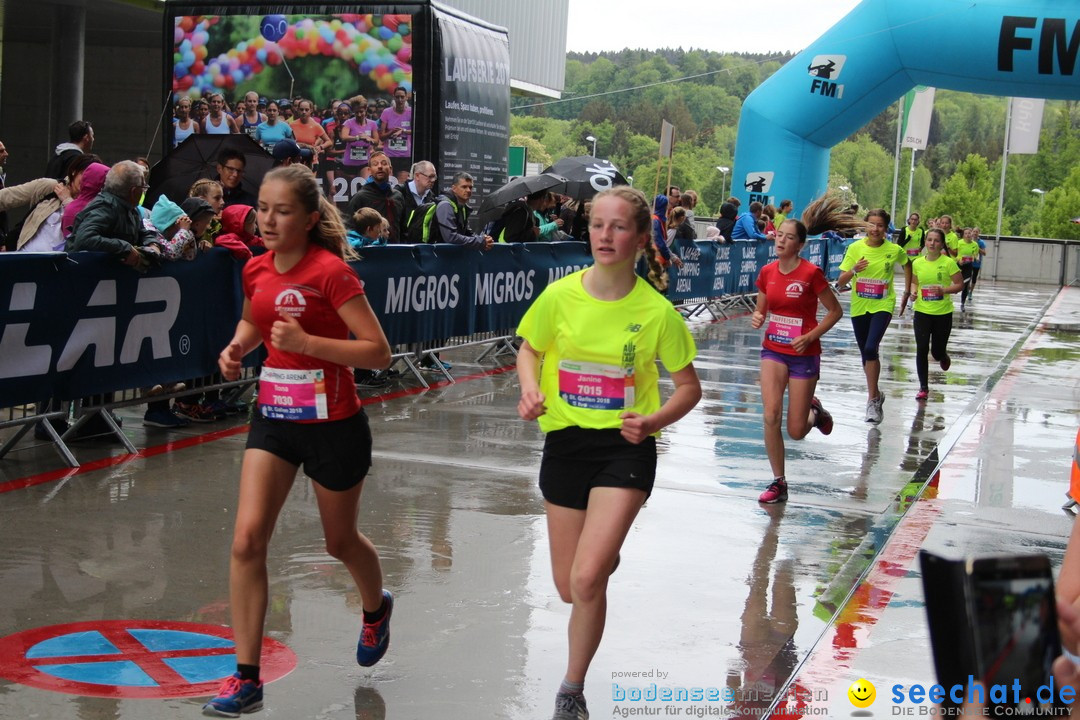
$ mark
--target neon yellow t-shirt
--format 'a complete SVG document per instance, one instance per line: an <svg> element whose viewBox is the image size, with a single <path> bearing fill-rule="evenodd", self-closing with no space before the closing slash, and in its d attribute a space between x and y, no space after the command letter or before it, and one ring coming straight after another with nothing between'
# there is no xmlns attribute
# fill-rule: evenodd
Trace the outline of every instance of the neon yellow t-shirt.
<svg viewBox="0 0 1080 720"><path fill-rule="evenodd" d="M914 307L915 312L933 315L951 314L954 310L952 295L944 293L944 289L952 284L952 276L960 272L956 260L942 253L935 262L924 256L917 257L912 264L912 272L917 284Z"/></svg>
<svg viewBox="0 0 1080 720"><path fill-rule="evenodd" d="M620 414L629 410L646 416L661 406L658 384L659 374L655 361L658 357L669 372L681 370L693 361L697 348L683 318L668 301L639 276L629 295L617 301L601 301L586 293L581 279L588 270L581 270L549 285L527 310L516 331L541 355L540 388L545 397L546 413L539 418L540 429L545 433L572 426L593 429L621 428Z"/></svg>
<svg viewBox="0 0 1080 720"><path fill-rule="evenodd" d="M957 256L957 261L960 265L973 263L979 257L979 247L977 242L966 239L961 239L956 246Z"/></svg>
<svg viewBox="0 0 1080 720"><path fill-rule="evenodd" d="M945 245L950 251L955 252L960 239L958 235L954 231L950 231L945 234Z"/></svg>
<svg viewBox="0 0 1080 720"><path fill-rule="evenodd" d="M866 244L865 239L854 241L848 248L840 267L841 271L853 270L860 259L866 258L869 264L865 269L855 274L852 280L851 311L852 317L878 312L893 312L895 305L895 295L893 287L894 265L904 266L909 260L904 250L894 243L886 241L876 248Z"/></svg>
<svg viewBox="0 0 1080 720"><path fill-rule="evenodd" d="M909 258L918 257L922 251L922 241L925 234L925 230L921 226L912 231L909 227L905 227L902 232L906 240L901 246L905 251Z"/></svg>

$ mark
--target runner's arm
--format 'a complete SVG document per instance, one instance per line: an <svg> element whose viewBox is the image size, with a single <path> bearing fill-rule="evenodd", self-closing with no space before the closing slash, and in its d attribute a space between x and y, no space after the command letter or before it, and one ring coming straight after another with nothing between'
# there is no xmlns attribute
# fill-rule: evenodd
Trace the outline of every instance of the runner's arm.
<svg viewBox="0 0 1080 720"><path fill-rule="evenodd" d="M623 419L621 434L625 439L634 444L638 444L650 435L674 423L690 412L700 399L702 393L699 378L692 363L682 369L671 373L671 377L675 385L675 391L657 411L646 416L631 412L626 412L619 416Z"/></svg>
<svg viewBox="0 0 1080 720"><path fill-rule="evenodd" d="M539 387L538 376L540 361L540 354L525 339L518 351L517 366L517 372L522 394L518 404L518 412L520 417L525 420L535 420L546 411L544 404L545 398Z"/></svg>

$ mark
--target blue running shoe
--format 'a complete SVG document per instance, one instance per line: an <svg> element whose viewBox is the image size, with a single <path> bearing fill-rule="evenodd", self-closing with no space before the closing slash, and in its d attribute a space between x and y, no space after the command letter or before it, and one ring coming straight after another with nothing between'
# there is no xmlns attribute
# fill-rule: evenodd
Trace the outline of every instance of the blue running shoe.
<svg viewBox="0 0 1080 720"><path fill-rule="evenodd" d="M262 709L263 705L263 683L250 680L241 680L238 672L224 681L216 697L212 699L203 706L203 714L207 716L237 718L246 713L252 713Z"/></svg>
<svg viewBox="0 0 1080 720"><path fill-rule="evenodd" d="M384 589L382 594L385 613L379 621L370 623L364 622L358 645L356 655L358 664L365 667L374 666L385 654L389 646L390 620L393 609L393 597L391 593Z"/></svg>

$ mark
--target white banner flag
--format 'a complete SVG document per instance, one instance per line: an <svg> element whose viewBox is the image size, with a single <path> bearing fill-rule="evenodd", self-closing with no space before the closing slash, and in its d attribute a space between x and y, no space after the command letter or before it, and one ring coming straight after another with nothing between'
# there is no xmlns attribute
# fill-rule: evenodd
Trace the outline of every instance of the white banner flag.
<svg viewBox="0 0 1080 720"><path fill-rule="evenodd" d="M935 91L933 87L918 86L906 94L904 100L904 115L901 147L912 148L918 150L925 150L927 146Z"/></svg>
<svg viewBox="0 0 1080 720"><path fill-rule="evenodd" d="M660 156L670 158L672 154L674 142L674 126L665 119L662 124L660 143Z"/></svg>
<svg viewBox="0 0 1080 720"><path fill-rule="evenodd" d="M1036 154L1038 151L1045 99L1017 98L1010 99L1011 105L1011 127L1009 136L1008 149L1010 154Z"/></svg>

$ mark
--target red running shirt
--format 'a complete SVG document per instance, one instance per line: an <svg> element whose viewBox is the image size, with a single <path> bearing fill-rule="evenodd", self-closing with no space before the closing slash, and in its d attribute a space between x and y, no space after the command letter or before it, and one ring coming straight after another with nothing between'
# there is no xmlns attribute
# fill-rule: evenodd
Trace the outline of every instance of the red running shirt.
<svg viewBox="0 0 1080 720"><path fill-rule="evenodd" d="M284 273L279 273L274 266L274 252L267 252L248 261L243 270L243 291L251 306L251 316L268 351L265 367L288 370L323 370L325 374L325 389L327 397L328 420L338 420L353 416L360 408L352 369L304 355L274 349L270 342L270 330L283 311L295 317L306 332L312 335L345 340L350 336L348 327L336 310L356 296L364 294L362 283L356 274L343 260L322 247L312 244L306 254L296 266Z"/></svg>
<svg viewBox="0 0 1080 720"><path fill-rule="evenodd" d="M766 349L783 354L800 355L792 349L790 342L796 337L808 332L817 326L818 295L829 287L821 268L802 258L795 270L787 274L780 273L778 260L763 267L757 280L757 288L765 294L767 302L767 314L764 326L765 330L762 346ZM820 341L815 341L801 355L821 355Z"/></svg>

